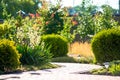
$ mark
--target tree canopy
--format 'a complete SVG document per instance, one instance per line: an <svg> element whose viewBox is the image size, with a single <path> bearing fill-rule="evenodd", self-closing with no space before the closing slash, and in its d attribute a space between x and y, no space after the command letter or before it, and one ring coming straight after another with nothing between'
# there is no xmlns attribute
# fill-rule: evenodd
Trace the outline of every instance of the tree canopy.
<svg viewBox="0 0 120 80"><path fill-rule="evenodd" d="M12 16L16 16L17 15L16 12L20 10L22 10L26 12L27 13L35 13L38 7L37 4L38 6L38 2L35 1L37 0L0 0L0 18L4 18L4 14L3 16L5 9L7 13L7 14L11 14Z"/></svg>

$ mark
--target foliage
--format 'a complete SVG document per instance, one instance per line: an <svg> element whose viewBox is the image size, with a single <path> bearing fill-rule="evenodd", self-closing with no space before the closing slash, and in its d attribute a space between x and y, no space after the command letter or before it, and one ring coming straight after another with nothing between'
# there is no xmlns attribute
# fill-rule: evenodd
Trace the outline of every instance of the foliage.
<svg viewBox="0 0 120 80"><path fill-rule="evenodd" d="M118 60L116 61L114 61L110 62L110 64L108 68L103 68L105 67L98 69L93 69L93 70L87 73L98 75L105 75L118 76L120 75L120 61Z"/></svg>
<svg viewBox="0 0 120 80"><path fill-rule="evenodd" d="M115 19L114 21L112 14L113 16L113 14L112 10L110 6L107 5L103 7L103 13L97 13L94 18L95 24L95 33L97 33L102 30L107 29L109 29L113 27L117 27L118 25L116 21L115 23Z"/></svg>
<svg viewBox="0 0 120 80"><path fill-rule="evenodd" d="M4 38L9 39L14 41L13 38L15 38L16 32L15 19L14 18L10 18L6 20L5 20L3 24L2 24L4 29L6 29L5 33L3 34L1 38Z"/></svg>
<svg viewBox="0 0 120 80"><path fill-rule="evenodd" d="M21 23L23 24L21 26L17 28L16 36L17 42L16 40L17 43L22 45L27 46L33 47L39 45L41 32L40 33L41 28L41 24L36 23L34 19L24 18L26 19L22 19Z"/></svg>
<svg viewBox="0 0 120 80"><path fill-rule="evenodd" d="M1 39L3 35L8 31L8 27L4 25L0 25L0 37Z"/></svg>
<svg viewBox="0 0 120 80"><path fill-rule="evenodd" d="M31 1L27 0L0 0L0 5L1 9L0 10L0 14L1 18L4 18L5 20L7 15L5 15L4 14L5 11L5 14L8 13L6 14L10 14L15 17L16 16L17 16L16 12L19 12L17 11L22 10L28 13L36 13L34 12L38 9L37 4L38 6L38 2L35 2L35 0L29 0ZM13 5L14 5L14 6L13 7Z"/></svg>
<svg viewBox="0 0 120 80"><path fill-rule="evenodd" d="M72 42L74 40L75 36L75 32L76 31L72 30L72 26L73 26L71 22L71 18L69 17L64 17L64 23L63 30L61 30L60 35L65 37L68 41L68 42Z"/></svg>
<svg viewBox="0 0 120 80"><path fill-rule="evenodd" d="M43 17L44 25L44 34L50 34L55 33L56 34L62 30L63 28L64 23L63 22L63 17L62 19L63 15L63 10L62 12L60 8L61 6L59 2L55 5L54 6L50 6L49 10L48 8L44 8L44 7L39 9L38 11L41 15Z"/></svg>
<svg viewBox="0 0 120 80"><path fill-rule="evenodd" d="M33 48L27 46L23 46L19 45L18 44L17 49L19 52L20 53L22 54L22 58L21 56L20 60L23 65L42 65L49 62L50 61L52 56L49 52L49 48L42 47L44 46L42 45L36 46Z"/></svg>
<svg viewBox="0 0 120 80"><path fill-rule="evenodd" d="M110 72L105 68L101 68L99 69L94 69L88 73L91 73L89 74L100 75L110 75L112 73L108 73Z"/></svg>
<svg viewBox="0 0 120 80"><path fill-rule="evenodd" d="M68 52L68 41L66 40L67 39L59 35L51 34L53 35L46 35L42 36L42 40L46 46L50 46L50 53L52 53L53 57L57 57L66 56Z"/></svg>
<svg viewBox="0 0 120 80"><path fill-rule="evenodd" d="M22 19L18 18L16 25L17 24L16 34L15 38L16 38L15 42L16 40L18 47L18 49L22 55L21 60L22 64L26 64L31 65L31 64L36 65L44 64L45 63L49 62L49 61L51 57L50 53L49 55L49 50L45 48L41 47L43 46L38 44L40 44L40 39L42 31L41 32L42 28L42 23L40 23L41 19L42 18L32 19L31 19L27 17L28 18Z"/></svg>
<svg viewBox="0 0 120 80"><path fill-rule="evenodd" d="M120 42L119 44L120 40L120 30L117 29L119 28L113 29L115 28L112 29L104 30L95 35L92 40L91 47L92 45L92 50L95 56L97 62L103 63L101 62L107 62L115 60L119 60L120 58L119 54L120 50L119 47L120 49Z"/></svg>
<svg viewBox="0 0 120 80"><path fill-rule="evenodd" d="M81 6L82 4L81 8L82 6L82 11L81 16L77 18L77 20L79 23L77 30L77 33L81 36L79 37L84 38L90 35L94 35L94 29L95 25L94 22L94 18L92 14L91 15L92 7L91 5L87 3L89 1L87 0L83 0Z"/></svg>
<svg viewBox="0 0 120 80"><path fill-rule="evenodd" d="M29 65L31 64L38 65L49 62L51 57L49 54L49 50L45 48L44 49L40 43L41 36L42 32L41 29L42 31L42 20L41 18L31 19L28 17L27 17L23 19L19 16L18 15L17 19L13 18L11 18L5 21L4 25L6 25L9 29L5 34L3 37L4 38L11 39L9 40L14 40L16 42L17 48L22 55L21 60L22 64L29 64Z"/></svg>
<svg viewBox="0 0 120 80"><path fill-rule="evenodd" d="M110 63L109 72L113 74L111 75L120 75L120 61L119 60L117 61L113 61Z"/></svg>
<svg viewBox="0 0 120 80"><path fill-rule="evenodd" d="M1 55L0 60L0 71L6 71L4 72L9 71L16 69L20 64L20 60L19 62L20 56L20 55L17 50L15 46L15 43L12 41L10 41L6 39L2 39L1 41L0 39L0 57Z"/></svg>
<svg viewBox="0 0 120 80"><path fill-rule="evenodd" d="M82 38L86 37L90 35L94 35L94 25L95 27L94 22L92 15L91 14L87 14L86 12L86 14L78 18L79 24L77 28L77 32L80 36Z"/></svg>
<svg viewBox="0 0 120 80"><path fill-rule="evenodd" d="M90 6L89 4L86 8L85 6L85 2L83 5L83 9L84 7L85 9L81 15L81 16L77 18L79 19L77 19L79 23L78 27L76 31L80 36L81 38L90 37L91 37L100 31L105 29L109 29L116 26L117 27L118 26L114 19L113 20L112 13L113 15L111 8L110 7L106 5L107 6L103 7L103 12L96 12L95 14L91 14L92 8L91 4Z"/></svg>
<svg viewBox="0 0 120 80"><path fill-rule="evenodd" d="M23 19L20 17L16 18L18 19L12 18L11 18L7 20L6 19L3 25L8 28L8 32L7 30L6 32L3 36L3 38L4 38L8 39L13 40L17 43L15 44L19 44L33 47L39 44L40 40L40 36L42 33L41 29L42 30L41 26L42 27L41 19L37 18L38 19L31 19L28 17L27 17L24 19Z"/></svg>

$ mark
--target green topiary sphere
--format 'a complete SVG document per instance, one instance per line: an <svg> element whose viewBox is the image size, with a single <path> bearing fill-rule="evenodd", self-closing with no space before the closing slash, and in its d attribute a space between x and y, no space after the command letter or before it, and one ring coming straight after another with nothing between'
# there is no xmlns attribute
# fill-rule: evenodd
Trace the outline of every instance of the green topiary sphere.
<svg viewBox="0 0 120 80"><path fill-rule="evenodd" d="M20 56L17 50L16 49L15 45L14 47L14 42L6 39L2 39L1 41L0 39L0 71L10 71L14 70L20 65L20 61L19 60Z"/></svg>
<svg viewBox="0 0 120 80"><path fill-rule="evenodd" d="M120 30L116 29L107 29L109 30L104 30L95 35L92 40L91 47L92 45L92 50L95 56L96 61L100 63L107 62L115 60L120 60Z"/></svg>
<svg viewBox="0 0 120 80"><path fill-rule="evenodd" d="M46 46L48 46L50 49L50 53L52 53L53 57L57 57L66 56L68 52L68 41L63 37L59 35L56 35L52 34L50 35L46 35L42 36L42 40Z"/></svg>

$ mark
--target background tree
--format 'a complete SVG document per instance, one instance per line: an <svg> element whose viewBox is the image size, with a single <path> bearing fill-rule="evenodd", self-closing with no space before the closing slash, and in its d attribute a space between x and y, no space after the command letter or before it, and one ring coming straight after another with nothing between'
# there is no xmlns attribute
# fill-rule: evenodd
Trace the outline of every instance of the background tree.
<svg viewBox="0 0 120 80"><path fill-rule="evenodd" d="M61 9L61 5L59 1L58 1L56 5L49 5L49 8L46 1L45 3L44 0L43 1L42 5L43 5L38 11L42 17L44 22L44 28L43 26L44 32L44 34L53 34L51 33L57 34L62 30L63 30L64 23L63 18L64 14L63 16L63 11Z"/></svg>
<svg viewBox="0 0 120 80"><path fill-rule="evenodd" d="M26 12L27 13L35 13L38 8L37 5L39 3L34 0L0 0L0 15L1 17L0 18L4 18L4 15L2 15L4 11L3 11L5 7L7 12L7 13L13 15L11 16L16 16L17 15L16 12L19 12L17 11L22 10ZM3 5L4 4L6 5Z"/></svg>

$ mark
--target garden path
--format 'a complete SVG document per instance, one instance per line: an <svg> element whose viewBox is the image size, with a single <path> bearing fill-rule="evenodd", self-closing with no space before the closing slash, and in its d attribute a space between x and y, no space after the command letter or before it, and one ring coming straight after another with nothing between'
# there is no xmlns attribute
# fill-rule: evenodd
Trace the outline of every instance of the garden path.
<svg viewBox="0 0 120 80"><path fill-rule="evenodd" d="M92 64L88 64L72 63L54 63L52 64L57 64L63 66L55 69L47 69L35 71L29 71L20 73L12 74L0 75L0 80L120 80L120 76L112 76L96 75L80 74L79 73L79 72L83 72L88 71L92 69L101 68L101 66Z"/></svg>

